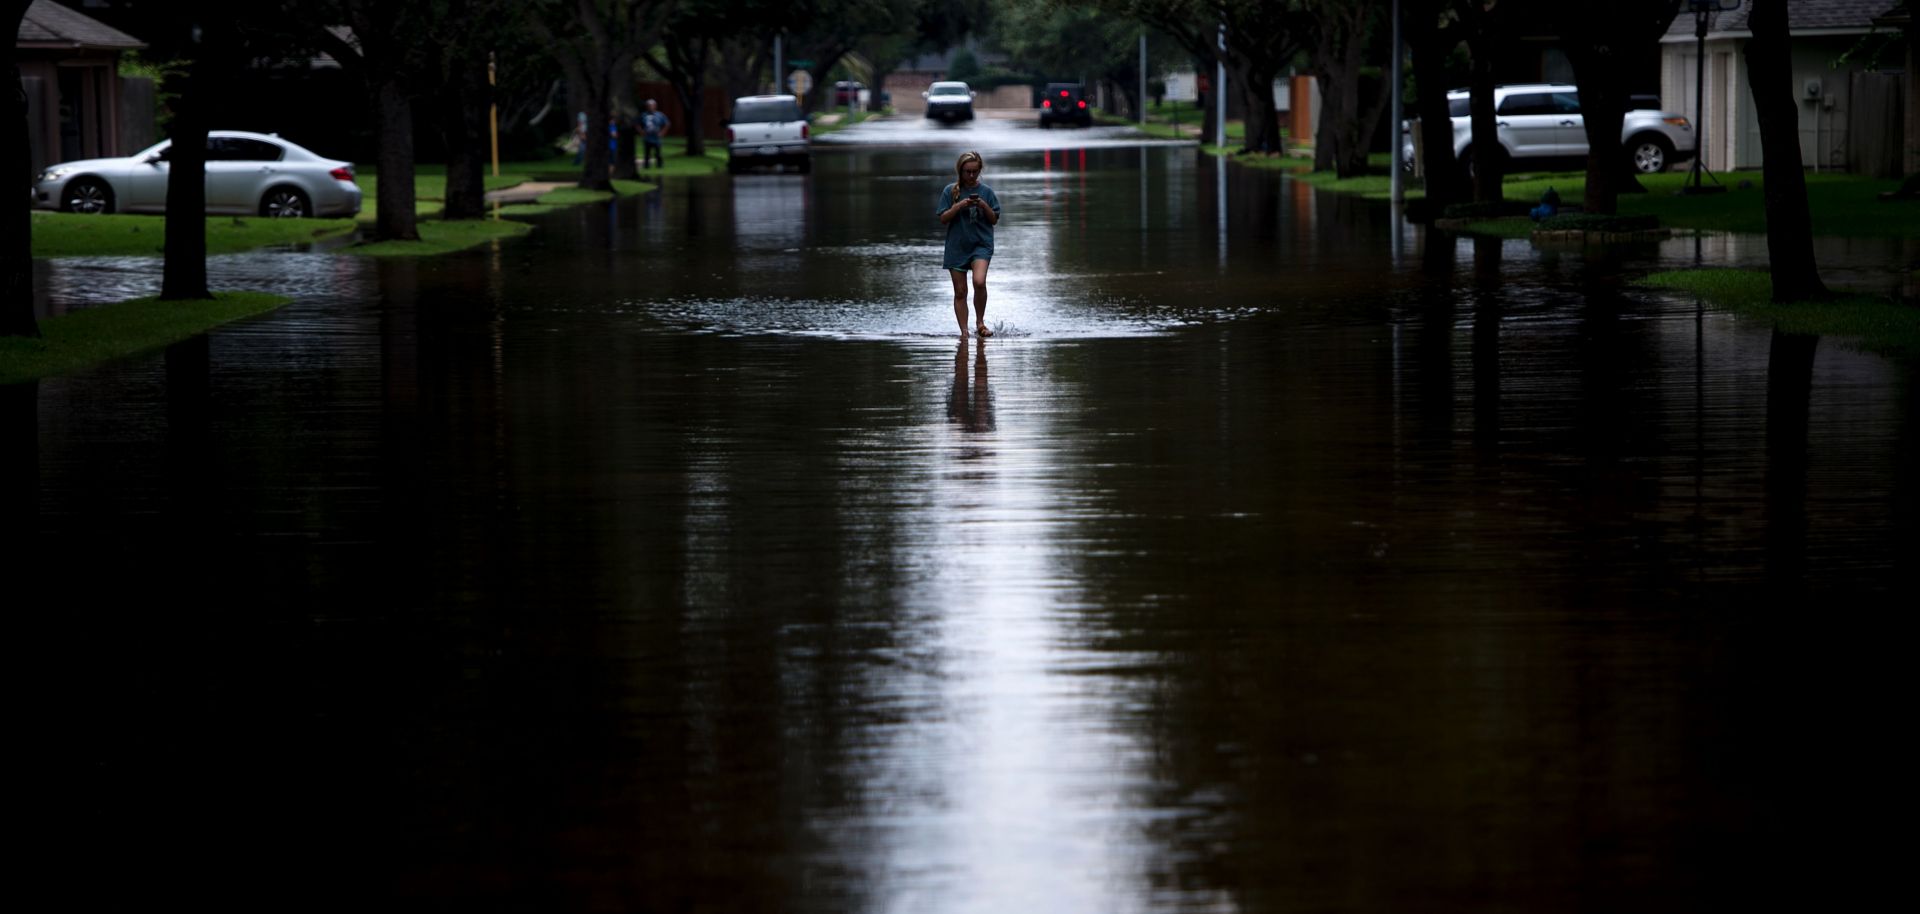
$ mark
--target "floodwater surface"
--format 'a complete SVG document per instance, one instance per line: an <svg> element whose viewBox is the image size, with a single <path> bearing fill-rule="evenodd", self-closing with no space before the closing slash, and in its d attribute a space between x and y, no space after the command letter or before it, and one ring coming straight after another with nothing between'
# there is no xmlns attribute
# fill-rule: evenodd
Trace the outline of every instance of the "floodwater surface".
<svg viewBox="0 0 1920 914"><path fill-rule="evenodd" d="M1692 262L1764 264L1765 244L1718 237L1591 255L1429 235L1377 205L1216 162L1186 148L986 119L949 131L899 123L818 150L814 172L675 182L646 197L545 216L527 239L420 262L280 253L215 259L216 278L300 293L288 308L159 352L4 392L8 529L17 533L29 753L41 763L33 863L80 909L121 909L173 897L250 910L1009 912L1698 910L1748 907L1834 859L1830 816L1880 800L1893 666L1879 628L1914 591L1916 402L1912 366L1704 310L1693 297L1631 287L1633 275ZM957 340L933 200L960 149L980 148L1005 211L990 276L992 340ZM144 293L155 261L60 261L40 275L58 308ZM1862 242L1825 250L1833 271L1896 281L1910 249Z"/></svg>

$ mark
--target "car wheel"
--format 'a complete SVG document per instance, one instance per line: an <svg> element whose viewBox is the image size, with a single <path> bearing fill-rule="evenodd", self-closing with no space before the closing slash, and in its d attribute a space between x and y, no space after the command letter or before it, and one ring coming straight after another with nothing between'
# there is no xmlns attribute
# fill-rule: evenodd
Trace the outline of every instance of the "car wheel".
<svg viewBox="0 0 1920 914"><path fill-rule="evenodd" d="M282 186L271 189L264 195L260 207L260 216L272 218L304 218L313 215L311 203L305 194L296 188Z"/></svg>
<svg viewBox="0 0 1920 914"><path fill-rule="evenodd" d="M102 181L94 178L80 178L68 183L63 191L61 210L69 212L91 214L111 213L114 209L114 196L111 188Z"/></svg>
<svg viewBox="0 0 1920 914"><path fill-rule="evenodd" d="M1656 136L1643 136L1635 139L1629 146L1631 164L1636 172L1643 174L1654 174L1666 171L1672 160L1672 146L1666 139Z"/></svg>

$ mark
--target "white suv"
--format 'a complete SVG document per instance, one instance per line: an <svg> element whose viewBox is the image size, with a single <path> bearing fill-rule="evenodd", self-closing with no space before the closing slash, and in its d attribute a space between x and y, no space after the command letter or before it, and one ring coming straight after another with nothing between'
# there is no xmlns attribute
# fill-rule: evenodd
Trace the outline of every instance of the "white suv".
<svg viewBox="0 0 1920 914"><path fill-rule="evenodd" d="M1556 84L1498 86L1494 91L1498 137L1508 160L1532 165L1561 164L1581 168L1589 151L1576 86ZM1638 109L1626 111L1621 134L1622 148L1636 172L1649 174L1667 171L1674 163L1691 160L1696 148L1696 136L1687 118L1674 112ZM1471 132L1468 91L1461 90L1447 93L1455 157L1462 169L1470 169ZM1409 168L1414 158L1411 135L1403 136L1403 150Z"/></svg>
<svg viewBox="0 0 1920 914"><path fill-rule="evenodd" d="M729 171L736 173L752 166L794 164L802 174L810 171L810 127L794 95L761 95L735 98L732 116L728 121Z"/></svg>

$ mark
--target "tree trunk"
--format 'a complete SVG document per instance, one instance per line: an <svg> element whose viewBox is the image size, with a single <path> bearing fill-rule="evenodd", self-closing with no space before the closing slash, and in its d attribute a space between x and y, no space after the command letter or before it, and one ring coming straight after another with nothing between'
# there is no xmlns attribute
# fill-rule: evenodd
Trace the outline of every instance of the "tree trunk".
<svg viewBox="0 0 1920 914"><path fill-rule="evenodd" d="M1246 115L1243 150L1261 153L1284 152L1279 119L1272 92L1273 74L1264 72L1249 62L1243 61L1235 66L1232 81L1242 97Z"/></svg>
<svg viewBox="0 0 1920 914"><path fill-rule="evenodd" d="M489 158L486 116L492 98L483 61L457 67L445 92L440 128L448 156L443 217L450 220L483 218L486 214L484 178Z"/></svg>
<svg viewBox="0 0 1920 914"><path fill-rule="evenodd" d="M377 214L375 232L376 240L420 240L417 228L412 106L398 76L389 73L380 75L374 89L378 135Z"/></svg>
<svg viewBox="0 0 1920 914"><path fill-rule="evenodd" d="M1812 243L1811 219L1805 189L1804 168L1800 154L1798 112L1793 92L1786 0L1753 0L1749 21L1753 35L1745 50L1749 84L1758 117L1762 142L1764 193L1773 295L1775 302L1794 302L1823 297L1827 292L1818 274Z"/></svg>
<svg viewBox="0 0 1920 914"><path fill-rule="evenodd" d="M205 167L208 134L207 113L212 80L206 56L188 66L173 104L174 116L171 124L164 229L164 255L161 300L211 300L206 271L206 226Z"/></svg>
<svg viewBox="0 0 1920 914"><path fill-rule="evenodd" d="M1416 84L1419 88L1416 110L1421 126L1420 149L1427 202L1436 214L1449 205L1460 202L1464 196L1459 170L1453 154L1453 131L1446 93L1448 84L1444 61L1458 42L1453 33L1428 24L1425 19L1417 16L1410 20L1420 23L1408 34Z"/></svg>
<svg viewBox="0 0 1920 914"><path fill-rule="evenodd" d="M1583 74L1579 82L1580 105L1589 149L1583 203L1584 210L1589 213L1610 215L1617 213L1617 198L1628 178L1627 167L1624 163L1620 140L1625 110L1624 92L1616 93L1610 90L1618 86L1614 75L1590 79ZM1596 63L1607 60L1606 55L1591 55ZM1576 55L1576 61L1589 55Z"/></svg>
<svg viewBox="0 0 1920 914"><path fill-rule="evenodd" d="M638 179L633 121L638 112L634 94L634 82L631 76L635 61L631 55L616 55L608 81L609 108L614 120L614 156L612 178L631 181Z"/></svg>
<svg viewBox="0 0 1920 914"><path fill-rule="evenodd" d="M0 245L4 245L5 301L0 307L0 336L38 337L40 333L34 313L31 244L31 207L20 206L12 217L7 217ZM6 113L8 132L16 135L4 140L4 171L23 181L31 180L31 156L27 123L27 100L14 57L16 50L9 45L0 59L0 72L12 73L11 106ZM9 4L0 18L0 27L9 28L17 35L27 3Z"/></svg>
<svg viewBox="0 0 1920 914"><path fill-rule="evenodd" d="M682 106L686 122L683 129L683 134L686 138L686 157L699 158L706 154L703 122L704 116L704 74L696 79L689 97L682 99Z"/></svg>
<svg viewBox="0 0 1920 914"><path fill-rule="evenodd" d="M1470 115L1471 126L1470 157L1474 202L1479 203L1499 203L1504 199L1503 186L1506 157L1498 139L1494 97L1495 79L1493 60L1495 40L1490 37L1473 47L1473 65L1471 82Z"/></svg>

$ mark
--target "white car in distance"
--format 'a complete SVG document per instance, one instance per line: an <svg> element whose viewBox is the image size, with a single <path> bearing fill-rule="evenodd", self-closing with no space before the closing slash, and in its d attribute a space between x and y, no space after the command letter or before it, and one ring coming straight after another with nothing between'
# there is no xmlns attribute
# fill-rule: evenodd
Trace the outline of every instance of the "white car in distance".
<svg viewBox="0 0 1920 914"><path fill-rule="evenodd" d="M795 95L759 95L735 98L731 116L726 123L728 131L729 171L735 173L759 165L778 166L791 164L804 174L811 170L809 123Z"/></svg>

